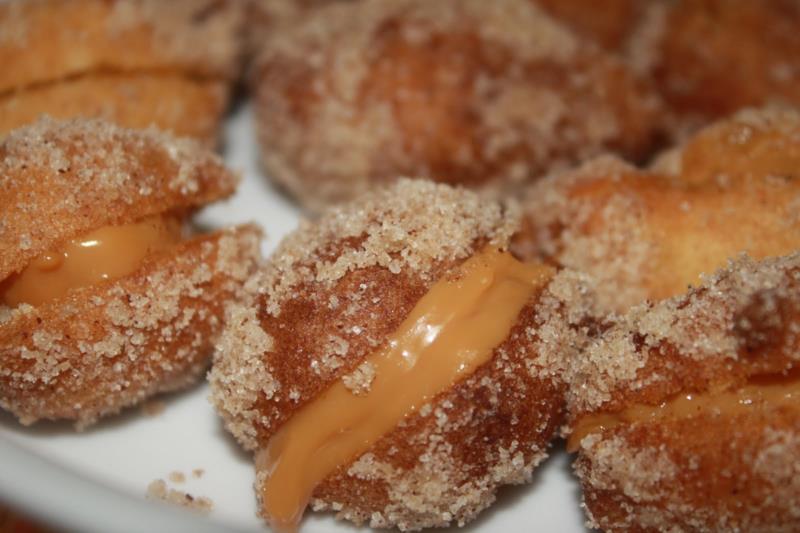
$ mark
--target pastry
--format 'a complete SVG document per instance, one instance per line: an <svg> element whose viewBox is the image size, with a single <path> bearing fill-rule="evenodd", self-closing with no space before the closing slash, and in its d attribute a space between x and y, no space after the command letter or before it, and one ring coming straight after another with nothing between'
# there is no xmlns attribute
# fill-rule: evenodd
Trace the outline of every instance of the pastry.
<svg viewBox="0 0 800 533"><path fill-rule="evenodd" d="M649 83L633 76L621 62L570 32L527 0L440 0L401 0L389 2L338 2L311 11L300 21L270 35L255 62L251 78L263 162L268 175L311 210L352 197L374 185L408 175L497 192L509 192L555 168L563 167L609 150L638 161L650 154L660 139L660 102Z"/></svg>
<svg viewBox="0 0 800 533"><path fill-rule="evenodd" d="M292 22L306 15L310 9L311 10L327 5L346 0L248 0L250 12L252 18L248 21L248 25L255 25L266 32L286 22Z"/></svg>
<svg viewBox="0 0 800 533"><path fill-rule="evenodd" d="M63 122L45 120L10 133L0 145L0 332L0 405L27 425L41 419L71 419L81 428L154 394L188 385L200 377L210 361L212 343L221 329L225 307L243 294L242 283L258 264L260 231L250 225L194 236L187 224L193 210L232 193L238 181L215 156L189 140L179 140L152 130L127 130L98 120L76 119Z"/></svg>
<svg viewBox="0 0 800 533"><path fill-rule="evenodd" d="M59 0L12 1L0 3L0 118L0 137L16 127L33 122L43 113L59 118L102 117L128 127L143 128L152 125L179 135L191 136L210 144L215 144L220 119L227 106L230 86L239 73L241 10L233 1L203 0L77 0L66 2Z"/></svg>
<svg viewBox="0 0 800 533"><path fill-rule="evenodd" d="M776 103L800 105L800 70L797 66L797 57L800 52L800 36L797 31L800 21L800 4L795 0L676 0L671 2L663 2L650 12L634 35L630 46L632 63L637 71L653 77L664 99L677 118L676 133L679 137L711 121L725 117L743 108Z"/></svg>
<svg viewBox="0 0 800 533"><path fill-rule="evenodd" d="M800 527L798 470L800 463L800 277L800 253L757 262L745 257L736 260L696 289L657 304L636 306L574 361L569 398L570 424L569 450L579 452L574 467L582 483L584 504L591 527L607 531L796 531Z"/></svg>
<svg viewBox="0 0 800 533"><path fill-rule="evenodd" d="M554 175L533 185L523 199L525 222L523 231L515 238L514 250L520 255L585 272L592 278L603 309L620 312L646 299L657 300L683 293L689 285L699 283L701 273L710 273L743 251L756 258L786 254L800 248L800 180L800 113L786 110L743 111L735 117L703 130L681 147L660 158L651 169L638 169L615 158L600 158L575 171Z"/></svg>
<svg viewBox="0 0 800 533"><path fill-rule="evenodd" d="M596 43L607 50L617 52L624 52L629 39L637 29L643 18L652 6L665 0L598 0L588 3L583 0L531 0L580 35Z"/></svg>
<svg viewBox="0 0 800 533"><path fill-rule="evenodd" d="M311 11L327 5L347 0L245 0L247 13L246 36L247 61L249 65L263 46L264 41L276 32L283 31L284 27L293 24L307 16Z"/></svg>
<svg viewBox="0 0 800 533"><path fill-rule="evenodd" d="M210 378L213 400L229 431L256 457L256 488L262 514L278 531L295 529L308 502L314 510L334 510L339 518L374 527L396 527L407 530L466 523L491 504L499 487L528 481L562 422L564 384L560 373L591 322L585 320L592 305L579 276L538 264L522 264L505 251L517 217L473 193L426 181L402 180L325 214L317 222L305 224L281 244L264 268L247 283L253 299L234 310L217 348Z"/></svg>

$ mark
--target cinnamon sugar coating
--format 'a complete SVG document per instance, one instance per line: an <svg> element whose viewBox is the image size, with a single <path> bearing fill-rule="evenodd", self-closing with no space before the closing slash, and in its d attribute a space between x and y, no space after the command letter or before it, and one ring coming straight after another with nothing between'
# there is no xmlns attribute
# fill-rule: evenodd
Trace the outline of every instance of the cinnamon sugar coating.
<svg viewBox="0 0 800 533"><path fill-rule="evenodd" d="M600 158L575 171L549 177L531 186L523 203L525 222L523 232L516 237L514 248L521 256L542 259L587 273L594 281L601 305L608 310L622 311L646 299L656 300L682 293L688 285L698 283L700 275L724 266L727 260L744 251L756 258L786 254L800 248L800 183L796 178L800 168L800 113L781 110L747 111L700 132L685 145L662 159L650 170L638 169L611 157Z"/></svg>
<svg viewBox="0 0 800 533"><path fill-rule="evenodd" d="M0 405L28 424L40 419L71 419L81 428L155 393L183 386L198 378L211 358L211 345L220 330L226 305L243 297L243 281L254 272L259 261L260 230L247 226L190 239L147 257L130 275L71 290L66 294L35 307L25 304L12 308L0 305ZM173 214L185 217L191 210L232 193L237 180L215 156L192 141L175 139L159 132L127 130L95 120L52 121L48 119L11 133L0 146L0 283L48 251L61 249L66 241L102 227L134 223L151 216Z"/></svg>
<svg viewBox="0 0 800 533"><path fill-rule="evenodd" d="M664 0L596 0L588 4L585 0L531 0L544 9L550 14L565 24L578 34L596 43L606 49L612 51L620 52L624 51L628 41L649 8Z"/></svg>
<svg viewBox="0 0 800 533"><path fill-rule="evenodd" d="M328 0L244 0L246 12L245 37L245 49L248 66L272 31L277 31L285 24L292 23L300 16L304 15L306 9L328 4Z"/></svg>
<svg viewBox="0 0 800 533"><path fill-rule="evenodd" d="M285 28L301 21L313 11L326 6L342 2L362 1L360 0L245 0L247 12L246 35L246 44L247 66L246 71L250 71L252 64L264 46L265 42L272 38L275 32L285 31Z"/></svg>
<svg viewBox="0 0 800 533"><path fill-rule="evenodd" d="M67 296L36 307L25 305L12 309L0 307L0 406L11 412L25 425L44 419L74 419L79 430L95 422L98 418L116 413L157 393L174 390L196 382L208 365L213 342L222 326L226 304L242 296L242 283L255 269L259 254L260 231L251 225L193 238L160 255L147 258L133 274L112 282L72 290Z"/></svg>
<svg viewBox="0 0 800 533"><path fill-rule="evenodd" d="M488 244L505 249L518 217L472 193L423 181L402 180L392 187L366 195L356 202L325 213L317 223L305 225L283 243L261 272L247 282L253 301L235 310L218 345L210 378L213 401L229 429L246 449L254 451L264 447L282 424L339 379L344 379L355 395L368 388L373 377L364 360L378 350L432 286ZM492 360L432 400L375 443L367 452L330 474L313 492L312 508L335 511L340 518L375 527L398 527L403 531L466 522L491 503L499 486L527 481L533 468L541 461L562 420L564 385L561 377L568 358L582 342L589 299L579 276L564 272L531 298L505 341L495 348ZM262 472L256 480L257 492L266 479Z"/></svg>
<svg viewBox="0 0 800 533"><path fill-rule="evenodd" d="M246 0L247 20L246 28L249 53L256 53L264 39L268 38L270 33L274 31L280 31L281 26L293 23L305 16L312 10L334 3L353 0Z"/></svg>
<svg viewBox="0 0 800 533"><path fill-rule="evenodd" d="M16 130L0 144L0 204L3 208L0 224L0 280L21 269L44 252L59 248L68 240L103 226L125 224L168 211L184 212L232 194L239 179L224 167L221 159L192 141L175 138L154 130L138 131L124 129L102 121L80 119L65 121L43 119L34 125Z"/></svg>
<svg viewBox="0 0 800 533"><path fill-rule="evenodd" d="M395 179L399 175L413 175L481 189L511 190L545 172L611 150L637 160L647 155L657 142L660 102L647 82L632 75L624 64L569 31L527 0L446 0L442 1L404 0L389 2L339 2L310 11L303 20L275 32L265 42L252 74L262 158L268 174L311 209L350 198L375 184Z"/></svg>
<svg viewBox="0 0 800 533"><path fill-rule="evenodd" d="M678 117L681 130L692 129L709 121L724 117L742 108L780 102L792 105L800 105L800 72L796 59L800 53L800 36L797 31L800 21L800 4L795 0L775 0L755 2L747 0L678 0L661 4L661 9L643 23L631 47L637 69L653 76L666 102Z"/></svg>
<svg viewBox="0 0 800 533"><path fill-rule="evenodd" d="M177 0L166 2L158 0L78 0L70 2L55 0L12 1L0 4L0 64L5 65L0 77L0 107L4 107L1 135L43 113L49 113L62 118L81 116L99 116L130 127L155 125L182 135L191 135L210 143L216 139L216 126L226 106L229 85L238 74L240 67L240 34L243 21L241 6L230 0ZM183 101L176 97L179 89L195 95Z"/></svg>
<svg viewBox="0 0 800 533"><path fill-rule="evenodd" d="M8 132L21 125L33 123L45 112L54 118L63 119L74 117L97 117L131 128L146 128L154 124L163 130L202 140L210 145L216 141L218 122L227 107L228 93L227 83L215 80L189 80L182 76L162 74L158 76L113 73L115 74L99 74L67 80L54 84L47 84L12 93L0 98L0 134Z"/></svg>
<svg viewBox="0 0 800 533"><path fill-rule="evenodd" d="M584 488L584 502L591 526L610 531L793 531L800 527L800 485L796 482L800 453L800 414L795 405L780 404L731 413L703 411L691 416L634 422L592 433L582 439L575 468ZM736 389L757 377L787 379L800 363L800 254L756 262L745 256L710 278L703 286L661 303L635 307L573 361L569 399L570 421L575 422L588 413L615 413L635 404L657 405L680 394Z"/></svg>

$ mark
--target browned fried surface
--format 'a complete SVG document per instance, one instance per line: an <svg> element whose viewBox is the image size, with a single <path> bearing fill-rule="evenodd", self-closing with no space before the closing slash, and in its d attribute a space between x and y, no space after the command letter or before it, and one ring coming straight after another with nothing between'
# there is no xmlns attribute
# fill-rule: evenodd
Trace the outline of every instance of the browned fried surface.
<svg viewBox="0 0 800 533"><path fill-rule="evenodd" d="M546 10L550 14L564 23L580 35L597 43L608 50L621 51L627 43L645 9L650 5L661 0L596 0L589 2L582 0L532 0Z"/></svg>
<svg viewBox="0 0 800 533"><path fill-rule="evenodd" d="M583 437L576 469L584 485L585 502L594 526L611 531L719 531L795 531L800 525L800 485L795 481L800 451L800 416L795 406L783 405L734 414L708 412L686 418L626 424ZM776 376L797 366L800 355L800 253L759 262L743 258L686 295L632 310L574 361L569 398L570 417L573 421L590 412L618 412L634 404L657 405L679 394L735 389L754 376Z"/></svg>
<svg viewBox="0 0 800 533"><path fill-rule="evenodd" d="M310 11L324 6L342 1L353 1L351 0L245 0L247 12L246 35L246 44L248 56L254 56L261 48L265 40L269 38L272 32L281 31L283 26L292 24L306 16Z"/></svg>
<svg viewBox="0 0 800 533"><path fill-rule="evenodd" d="M0 3L0 63L3 67L0 77L0 92L98 70L135 71L172 71L190 76L232 78L238 72L239 32L242 20L240 7L230 0L74 0L67 2L59 0L13 1Z"/></svg>
<svg viewBox="0 0 800 533"><path fill-rule="evenodd" d="M746 106L755 106L777 101L800 105L800 69L796 58L800 55L800 3L795 0L752 1L748 0L680 0L667 4L661 16L654 17L640 31L640 38L635 48L646 51L638 61L639 66L654 76L666 101L690 126L727 115Z"/></svg>
<svg viewBox="0 0 800 533"><path fill-rule="evenodd" d="M217 124L226 107L228 90L225 82L217 80L190 79L182 75L162 73L152 75L144 74L97 73L31 87L24 91L8 93L0 97L0 138L16 127L35 122L42 113L60 119L78 117L100 117L125 127L140 128L156 125L159 129L179 135L203 139L213 146L217 136Z"/></svg>
<svg viewBox="0 0 800 533"><path fill-rule="evenodd" d="M243 281L254 272L259 255L260 230L245 226L186 241L160 255L150 257L132 274L118 280L73 290L66 296L35 308L27 305L12 309L0 308L0 405L13 413L26 425L41 419L73 419L81 428L155 393L182 387L195 380L207 366L211 355L211 345L221 328L226 303L240 296Z"/></svg>
<svg viewBox="0 0 800 533"><path fill-rule="evenodd" d="M215 399L233 434L250 450L256 450L292 412L318 394L329 383L357 367L399 325L413 305L443 273L460 264L488 242L503 247L516 226L516 217L504 213L498 204L481 201L476 195L421 181L403 180L396 186L365 197L350 205L330 212L316 223L306 223L284 240L262 270L247 284L256 300L238 311L219 349L219 360L210 378L217 390Z"/></svg>
<svg viewBox="0 0 800 533"><path fill-rule="evenodd" d="M745 257L709 278L705 284L682 295L656 304L636 306L598 341L586 350L573 368L571 404L574 417L597 411L616 411L632 403L658 404L664 399L682 391L703 391L729 385L742 385L752 375L777 374L795 365L800 357L800 256L799 252L792 255L757 262Z"/></svg>
<svg viewBox="0 0 800 533"><path fill-rule="evenodd" d="M351 0L245 0L248 2L249 16L248 25L250 30L256 28L261 31L268 32L285 23L291 23L304 16L311 10L342 1L353 1Z"/></svg>
<svg viewBox="0 0 800 533"><path fill-rule="evenodd" d="M236 311L218 346L210 379L215 403L230 430L250 451L262 448L286 420L336 380L352 374L398 326L418 301L437 280L489 243L504 249L517 219L471 193L427 182L401 181L395 186L328 213L315 225L305 226L285 241L262 272L247 283L255 302ZM543 455L560 421L563 384L558 375L584 314L567 312L564 300L582 301L578 278L564 274L529 303L506 341L496 349L492 361L421 409L356 460L330 475L315 492L314 508L336 510L342 518L379 527L395 526L406 529L466 522L493 500L497 486L526 480Z"/></svg>
<svg viewBox="0 0 800 533"><path fill-rule="evenodd" d="M740 112L728 119L712 124L699 131L672 156L673 163L660 168L657 162L654 166L655 171L679 176L682 181L695 184L714 182L725 183L740 180L759 180L768 177L795 182L800 176L800 115L795 111L783 110L779 108L760 109Z"/></svg>
<svg viewBox="0 0 800 533"><path fill-rule="evenodd" d="M495 349L492 361L479 368L472 376L436 396L427 406L377 442L357 460L336 470L315 491L314 509L338 510L340 517L359 523L367 522L372 527L398 527L405 530L467 522L494 501L496 490L502 485L529 482L532 469L544 459L550 443L562 422L564 385L553 373L564 363L556 360L551 368L546 366L548 354L536 352L543 343L537 332L545 320L564 320L559 316L550 316L548 306L558 301L551 295L536 294L522 311L507 340Z"/></svg>
<svg viewBox="0 0 800 533"><path fill-rule="evenodd" d="M301 22L276 32L266 41L253 75L259 133L264 163L269 174L311 208L351 197L373 184L403 175L421 176L475 187L512 188L545 172L611 149L635 160L647 154L655 142L660 103L647 83L634 77L623 64L581 40L526 0L446 0L442 1L402 0L395 2L347 2L316 9Z"/></svg>
<svg viewBox="0 0 800 533"><path fill-rule="evenodd" d="M575 468L584 485L584 500L591 526L607 531L629 531L644 532L677 531L716 532L722 531L775 532L792 532L800 529L800 485L797 474L800 464L800 414L792 407L728 418L703 415L692 419L659 424L643 424L587 439Z"/></svg>
<svg viewBox="0 0 800 533"><path fill-rule="evenodd" d="M219 158L191 141L178 139L152 130L140 131L127 130L96 120L51 121L43 120L35 125L20 129L9 135L0 146L0 203L3 207L0 230L0 280L20 269L47 250L57 249L67 240L103 226L129 223L155 214L197 207L233 193L237 180L223 165Z"/></svg>
<svg viewBox="0 0 800 533"><path fill-rule="evenodd" d="M800 183L796 178L800 163L800 116L794 112L766 111L742 113L734 119L704 131L655 169L659 173L641 171L614 159L599 159L574 172L548 178L531 187L524 203L526 226L515 242L516 251L526 257L539 258L588 273L595 281L599 299L605 309L622 311L646 299L659 299L682 293L689 284L698 284L701 273L710 273L743 251L757 258L786 254L800 248Z"/></svg>

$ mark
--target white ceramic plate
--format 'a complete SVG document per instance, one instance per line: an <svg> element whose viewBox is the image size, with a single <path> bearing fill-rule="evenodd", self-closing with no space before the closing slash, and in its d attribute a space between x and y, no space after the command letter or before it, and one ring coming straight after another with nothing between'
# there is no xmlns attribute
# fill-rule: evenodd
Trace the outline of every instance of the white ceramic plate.
<svg viewBox="0 0 800 533"><path fill-rule="evenodd" d="M82 433L75 433L68 424L41 423L24 429L8 414L0 414L0 498L44 521L64 529L86 533L98 533L264 531L264 526L256 516L252 486L254 475L251 460L226 433L208 401L208 387L204 385L165 398L166 410L157 416L147 416L135 407ZM533 484L502 490L497 503L463 531L475 531L584 533L578 486L570 472L568 456L560 449L537 471ZM255 220L267 230L264 253L272 252L279 240L296 226L300 213L290 201L274 190L259 170L250 110L244 105L229 120L226 130L226 160L231 167L243 172L244 180L238 193L230 201L208 208L198 218L204 225L219 226ZM150 482L161 477L172 488L213 499L214 509L207 519L143 499ZM356 531L353 527L335 521L329 516L309 515L301 526L304 533ZM175 470L185 473L188 480L181 485L168 481L168 475ZM190 473L195 469L204 469L204 475L196 480Z"/></svg>

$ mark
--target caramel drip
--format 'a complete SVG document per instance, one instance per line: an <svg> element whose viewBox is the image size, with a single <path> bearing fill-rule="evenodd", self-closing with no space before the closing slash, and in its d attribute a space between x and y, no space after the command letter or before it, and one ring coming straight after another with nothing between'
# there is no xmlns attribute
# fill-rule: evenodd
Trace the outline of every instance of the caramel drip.
<svg viewBox="0 0 800 533"><path fill-rule="evenodd" d="M606 430L611 430L622 425L668 420L685 419L707 413L730 416L783 405L800 406L800 373L794 372L787 375L753 377L748 384L735 390L694 394L681 394L655 406L638 404L616 413L600 413L584 416L576 425L567 442L567 450L572 453L579 449L581 441L588 435Z"/></svg>
<svg viewBox="0 0 800 533"><path fill-rule="evenodd" d="M463 263L457 277L449 277L436 283L419 302L382 348L367 358L376 373L368 393L356 396L340 380L293 416L257 455L257 470L268 475L261 489L263 511L275 529L282 531L295 531L315 487L339 466L345 465L367 451L369 447L406 417L490 360L495 348L506 339L520 312L536 291L549 281L553 273L549 266L521 264L509 254L488 249Z"/></svg>
<svg viewBox="0 0 800 533"><path fill-rule="evenodd" d="M93 285L105 280L117 279L133 272L148 254L169 248L181 239L180 222L172 217L155 216L135 223L117 226L107 226L70 241L60 250L46 253L34 260L18 274L12 276L0 284L0 302L13 307L23 303L38 305L62 296L74 288Z"/></svg>

